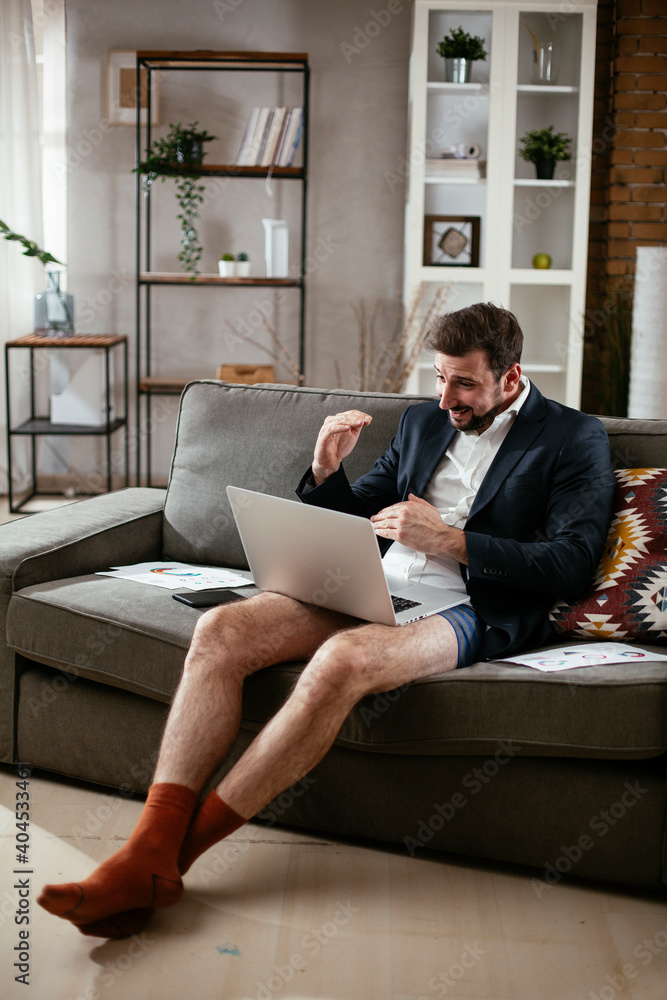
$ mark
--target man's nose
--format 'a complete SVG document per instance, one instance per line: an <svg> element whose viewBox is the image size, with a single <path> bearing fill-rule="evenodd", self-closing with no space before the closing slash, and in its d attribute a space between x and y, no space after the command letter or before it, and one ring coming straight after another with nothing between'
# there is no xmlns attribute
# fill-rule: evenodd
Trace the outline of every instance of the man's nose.
<svg viewBox="0 0 667 1000"><path fill-rule="evenodd" d="M447 386L443 386L440 394L439 407L444 410L449 410L455 400L452 392L450 392Z"/></svg>

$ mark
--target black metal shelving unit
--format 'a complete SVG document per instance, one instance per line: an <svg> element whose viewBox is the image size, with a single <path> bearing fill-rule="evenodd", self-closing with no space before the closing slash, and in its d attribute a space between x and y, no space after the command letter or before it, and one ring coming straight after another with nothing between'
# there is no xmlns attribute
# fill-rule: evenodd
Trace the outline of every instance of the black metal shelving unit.
<svg viewBox="0 0 667 1000"><path fill-rule="evenodd" d="M124 449L124 483L127 488L129 481L128 390L128 362L127 337L122 335L93 335L83 334L56 336L33 333L5 343L5 384L6 396L9 510L13 513L21 512L27 503L36 496L48 495L50 491L38 490L37 481L36 438L45 436L90 437L106 437L106 484L108 493L112 490L113 464L111 446L112 436L120 429L125 428ZM52 422L47 416L37 414L35 379L36 372L35 353L39 349L80 349L105 351L105 404L107 420L99 425L78 425ZM12 412L10 352L18 350L29 351L28 373L30 391L30 417L17 423L13 423ZM31 485L28 492L19 502L15 504L12 480L13 452L12 447L14 437L28 437L31 443ZM116 347L122 350L124 413L119 417L112 418L111 353ZM95 495L92 491L76 495Z"/></svg>
<svg viewBox="0 0 667 1000"><path fill-rule="evenodd" d="M309 98L309 67L307 53L241 52L197 50L193 51L138 51L136 63L136 156L138 165L151 142L151 111L152 75L161 70L288 73L301 74L303 118L301 141L301 167L241 167L229 164L205 164L200 167L174 168L169 174L209 177L249 178L296 181L301 183L301 226L298 276L293 278L230 277L225 278L212 274L199 274L194 280L185 272L154 272L151 267L151 194L142 190L142 176L137 172L136 201L136 468L137 485L143 482L143 457L145 452L145 484L151 486L152 399L156 396L179 395L188 381L152 375L151 353L151 301L154 288L167 285L194 288L204 286L237 287L282 287L295 289L299 297L299 371L305 373L305 310L306 300L305 267L306 252ZM142 96L146 94L145 123L141 120Z"/></svg>

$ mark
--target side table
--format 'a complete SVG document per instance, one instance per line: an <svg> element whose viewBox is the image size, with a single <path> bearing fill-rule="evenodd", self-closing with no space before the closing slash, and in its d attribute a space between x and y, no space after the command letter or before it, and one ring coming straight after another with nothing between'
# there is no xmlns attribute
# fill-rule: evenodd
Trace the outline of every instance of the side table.
<svg viewBox="0 0 667 1000"><path fill-rule="evenodd" d="M59 336L49 336L39 333L33 333L5 343L5 371L9 510L13 513L19 512L33 497L48 494L37 487L36 438L43 436L100 436L106 438L106 477L107 493L112 491L112 461L111 438L116 431L124 428L124 474L125 486L129 486L128 391L128 362L127 337L123 335L100 335L78 334ZM35 378L36 374L35 351L39 348L53 350L97 350L104 353L105 398L106 421L98 425L55 423L49 417L36 414ZM10 351L23 350L29 353L28 369L30 398L30 417L16 424L12 422L11 376ZM12 483L12 445L14 437L29 437L31 444L31 484L28 494L15 504ZM112 382L112 352L120 348L123 377L123 414L113 417ZM95 491L86 491L76 495L95 495Z"/></svg>

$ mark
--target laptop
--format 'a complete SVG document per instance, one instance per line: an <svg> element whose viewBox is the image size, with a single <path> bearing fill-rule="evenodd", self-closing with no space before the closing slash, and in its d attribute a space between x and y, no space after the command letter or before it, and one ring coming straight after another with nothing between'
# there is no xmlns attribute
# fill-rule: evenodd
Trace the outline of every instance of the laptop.
<svg viewBox="0 0 667 1000"><path fill-rule="evenodd" d="M369 519L227 485L227 492L251 572L257 587L370 621L392 626L406 624L466 602L468 597L455 592L386 575L376 534Z"/></svg>

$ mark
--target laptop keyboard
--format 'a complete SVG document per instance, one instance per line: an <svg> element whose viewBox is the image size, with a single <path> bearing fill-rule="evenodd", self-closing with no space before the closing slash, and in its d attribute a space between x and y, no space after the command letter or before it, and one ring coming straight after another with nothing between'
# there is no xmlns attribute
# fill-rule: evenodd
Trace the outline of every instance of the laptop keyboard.
<svg viewBox="0 0 667 1000"><path fill-rule="evenodd" d="M397 614L401 612L415 607L420 606L421 602L419 602L399 597L392 595L391 598L394 610Z"/></svg>

